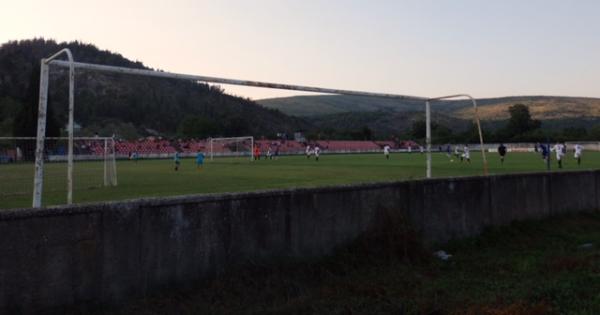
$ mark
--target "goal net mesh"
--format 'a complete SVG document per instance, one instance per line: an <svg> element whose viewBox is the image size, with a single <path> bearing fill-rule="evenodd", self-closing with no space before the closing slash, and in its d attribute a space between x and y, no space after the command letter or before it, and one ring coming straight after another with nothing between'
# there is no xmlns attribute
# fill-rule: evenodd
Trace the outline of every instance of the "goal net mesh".
<svg viewBox="0 0 600 315"><path fill-rule="evenodd" d="M32 137L7 138L0 138L0 204L4 207L30 207L33 190L35 159L36 139ZM114 147L114 142L112 138L74 138L73 147L74 162L73 171L73 195L77 201L77 191L88 190L117 185L117 178ZM44 144L44 185L43 196L44 204L66 204L67 189L68 155L68 138L47 138Z"/></svg>
<svg viewBox="0 0 600 315"><path fill-rule="evenodd" d="M233 138L212 138L208 140L208 144L209 156L212 159L216 157L245 157L252 158L253 142L254 144L253 137L237 137Z"/></svg>

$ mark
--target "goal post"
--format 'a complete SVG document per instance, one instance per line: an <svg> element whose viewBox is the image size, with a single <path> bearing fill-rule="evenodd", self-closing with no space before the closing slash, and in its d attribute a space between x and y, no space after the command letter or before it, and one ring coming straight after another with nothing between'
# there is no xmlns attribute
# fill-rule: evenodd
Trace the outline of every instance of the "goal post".
<svg viewBox="0 0 600 315"><path fill-rule="evenodd" d="M254 139L252 136L246 136L244 137L236 137L214 138L208 138L210 160L212 161L215 155L224 156L244 156L247 151L249 156L250 161L253 161L253 157ZM248 150L244 150L245 147Z"/></svg>
<svg viewBox="0 0 600 315"><path fill-rule="evenodd" d="M44 161L43 157L44 149L48 89L50 65L69 69L69 119L68 130L69 138L73 139L74 87L74 75L75 69L83 69L94 71L160 78L165 78L207 83L232 85L274 89L310 92L325 94L372 97L400 100L423 101L427 106L429 102L441 98L431 98L420 96L397 94L369 92L357 90L349 90L277 83L245 80L216 77L151 70L77 62L75 62L72 54L68 48L64 48L50 57L41 60L41 70L39 96L37 130L35 157L35 172L33 198L32 206L36 208L41 206L44 176ZM68 175L70 181L73 173L73 165L72 141L70 141L68 159L69 170ZM68 61L56 59L61 55L66 55ZM431 175L429 158L427 177ZM460 94L454 96L467 96L467 94ZM484 162L484 173L486 173L486 166ZM67 203L71 203L71 194ZM429 146L428 155L432 152ZM480 132L481 143L483 140ZM476 108L475 99L473 103Z"/></svg>
<svg viewBox="0 0 600 315"><path fill-rule="evenodd" d="M45 170L43 179L46 184L45 193L64 196L64 200L68 202L69 198L73 198L73 193L78 190L93 189L118 185L116 160L115 141L112 137L74 137L70 139L66 137L45 137L44 142L44 150L42 158L45 163ZM32 192L32 179L30 171L34 167L37 137L0 137L0 195L11 198L17 196L28 194ZM68 157L71 150L72 156Z"/></svg>

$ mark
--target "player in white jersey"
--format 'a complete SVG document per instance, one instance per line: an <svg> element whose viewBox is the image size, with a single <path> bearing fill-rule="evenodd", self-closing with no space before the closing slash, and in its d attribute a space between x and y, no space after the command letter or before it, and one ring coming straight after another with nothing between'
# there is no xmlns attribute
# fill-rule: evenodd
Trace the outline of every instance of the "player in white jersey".
<svg viewBox="0 0 600 315"><path fill-rule="evenodd" d="M383 149L384 154L387 160L388 158L389 160L390 147L389 145L385 145Z"/></svg>
<svg viewBox="0 0 600 315"><path fill-rule="evenodd" d="M556 143L551 149L551 151L555 151L556 153L556 158L558 163L558 167L561 168L562 168L562 158L564 155L564 145L560 143Z"/></svg>
<svg viewBox="0 0 600 315"><path fill-rule="evenodd" d="M315 146L314 151L316 161L318 162L319 160L320 149L319 146Z"/></svg>
<svg viewBox="0 0 600 315"><path fill-rule="evenodd" d="M311 154L311 150L310 145L307 145L306 148L306 155L307 159L309 159Z"/></svg>
<svg viewBox="0 0 600 315"><path fill-rule="evenodd" d="M574 147L574 157L577 161L577 164L580 165L581 163L581 159L583 148L583 146L579 144L576 144Z"/></svg>
<svg viewBox="0 0 600 315"><path fill-rule="evenodd" d="M455 146L454 153L456 159L460 158L461 156L459 149L459 147L457 146Z"/></svg>
<svg viewBox="0 0 600 315"><path fill-rule="evenodd" d="M464 158L469 164L470 162L470 153L468 144L466 144L463 149L463 154L461 156L461 162L462 162Z"/></svg>

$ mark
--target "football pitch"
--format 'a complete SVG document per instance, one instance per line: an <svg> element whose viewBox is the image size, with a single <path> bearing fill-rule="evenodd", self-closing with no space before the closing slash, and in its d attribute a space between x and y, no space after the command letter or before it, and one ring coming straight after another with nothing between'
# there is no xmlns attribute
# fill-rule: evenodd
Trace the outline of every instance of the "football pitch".
<svg viewBox="0 0 600 315"><path fill-rule="evenodd" d="M74 203L119 200L137 198L227 192L236 192L283 188L328 186L344 184L380 182L424 178L426 155L418 153L395 153L387 161L382 154L370 154L322 155L318 163L312 156L309 160L304 156L282 156L275 160L262 160L250 162L248 158L219 158L212 161L206 160L202 169L197 169L194 158L182 159L179 171L174 171L174 163L171 159L159 160L117 160L118 187L102 187L103 175L103 162L75 162ZM0 208L30 207L33 181L33 164L0 164ZM509 153L505 162L502 166L496 153L488 153L489 170L490 174L529 172L541 172L546 170L546 165L537 153ZM473 152L471 163L461 162L453 157L453 162L443 153L433 153L433 177L456 177L482 174L481 154ZM66 203L66 165L62 163L46 163L45 182L43 202L45 206ZM563 170L577 170L600 169L600 152L585 152L580 167L569 152L564 160ZM555 160L551 163L552 171L558 171Z"/></svg>

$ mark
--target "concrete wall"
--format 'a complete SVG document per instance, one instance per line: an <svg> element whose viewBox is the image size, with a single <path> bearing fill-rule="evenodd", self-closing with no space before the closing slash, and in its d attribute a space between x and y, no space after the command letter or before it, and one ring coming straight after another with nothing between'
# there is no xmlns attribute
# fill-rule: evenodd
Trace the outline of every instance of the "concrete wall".
<svg viewBox="0 0 600 315"><path fill-rule="evenodd" d="M230 266L250 260L267 260L279 257L311 258L329 254L336 247L347 243L370 228L377 228L382 211L401 212L427 241L436 242L478 234L485 226L506 224L514 220L545 217L560 213L599 209L600 171L588 171L424 180L324 188L181 197L39 209L25 209L0 212L0 313L29 312L65 305L118 303L130 298L172 286L184 287L201 278L222 273Z"/></svg>

